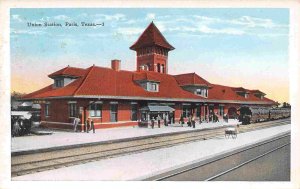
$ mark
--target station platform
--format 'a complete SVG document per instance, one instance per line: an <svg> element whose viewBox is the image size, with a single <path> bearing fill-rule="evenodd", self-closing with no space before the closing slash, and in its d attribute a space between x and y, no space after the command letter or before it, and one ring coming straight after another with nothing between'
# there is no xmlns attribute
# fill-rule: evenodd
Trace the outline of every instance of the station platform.
<svg viewBox="0 0 300 189"><path fill-rule="evenodd" d="M133 138L136 138L148 136L155 136L169 133L173 133L189 131L195 130L212 129L216 128L225 127L229 125L235 125L239 124L238 120L233 120L233 119L226 122L206 123L196 124L195 128L189 127L185 124L182 128L179 124L177 124L166 126L161 126L161 128L155 127L154 129L150 128L132 127L125 127L105 129L97 129L94 134L91 130L89 133L81 132L76 132L53 130L46 130L52 133L51 135L33 135L29 136L17 137L12 138L11 143L11 153L20 153L28 151L34 151L43 150L51 148L55 148L58 149L70 146L83 145L89 143L112 142L118 140L129 140Z"/></svg>
<svg viewBox="0 0 300 189"><path fill-rule="evenodd" d="M204 161L215 156L222 154L253 144L266 140L284 133L290 132L291 128L290 124L263 129L238 134L237 139L227 139L222 136L208 140L206 140L189 143L139 153L116 157L88 163L73 166L42 172L15 177L12 178L12 180L24 181L29 180L33 181L40 180L48 180L63 181L74 180L78 181L87 180L111 180L142 180L161 173L187 165L195 162Z"/></svg>

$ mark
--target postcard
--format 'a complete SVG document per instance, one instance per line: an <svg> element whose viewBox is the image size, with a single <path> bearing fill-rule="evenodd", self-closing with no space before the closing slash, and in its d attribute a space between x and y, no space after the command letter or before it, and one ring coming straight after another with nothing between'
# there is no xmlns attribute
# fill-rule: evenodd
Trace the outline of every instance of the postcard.
<svg viewBox="0 0 300 189"><path fill-rule="evenodd" d="M162 1L160 6L140 5L129 2L127 7L120 3L97 2L94 6L87 6L81 1L77 6L67 3L63 7L56 4L30 6L5 2L2 7L6 14L3 41L4 63L1 70L10 70L10 77L6 77L8 84L4 86L10 96L5 95L0 98L11 100L4 105L10 111L2 119L7 121L7 130L1 132L5 136L7 152L3 154L11 158L4 169L7 174L3 187L13 188L38 181L51 181L49 187L57 181L78 183L77 188L84 183L78 181L96 181L106 186L124 181L129 184L149 184L151 180L158 188L164 183L174 186L182 184L192 187L213 185L231 187L245 186L262 187L261 182L271 187L296 188L299 184L299 166L298 153L295 146L299 129L293 116L297 106L298 69L296 61L299 57L296 52L299 47L296 43L299 27L296 23L298 3L290 1L285 6L281 1L269 6L262 4L242 6L230 1L231 7L208 4L204 6L194 1L188 7L178 2L171 6ZM92 187L94 182L85 182Z"/></svg>

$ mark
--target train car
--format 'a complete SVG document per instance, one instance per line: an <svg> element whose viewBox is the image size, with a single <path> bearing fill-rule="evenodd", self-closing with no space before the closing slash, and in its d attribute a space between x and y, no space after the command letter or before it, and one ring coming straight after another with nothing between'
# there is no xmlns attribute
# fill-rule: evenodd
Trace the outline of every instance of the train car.
<svg viewBox="0 0 300 189"><path fill-rule="evenodd" d="M290 117L291 113L291 110L288 108L273 108L275 109L271 109L270 112L270 120L272 120L286 118Z"/></svg>
<svg viewBox="0 0 300 189"><path fill-rule="evenodd" d="M248 107L244 106L246 107L241 107L238 111L240 112L239 121L243 123L241 124L248 124L258 122L273 120L285 118L290 117L290 109L288 108L279 108L259 107Z"/></svg>

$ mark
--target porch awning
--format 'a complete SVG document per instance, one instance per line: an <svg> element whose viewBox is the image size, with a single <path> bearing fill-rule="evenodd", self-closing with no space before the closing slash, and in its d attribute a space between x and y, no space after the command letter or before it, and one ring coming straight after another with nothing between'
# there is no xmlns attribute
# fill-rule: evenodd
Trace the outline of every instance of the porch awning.
<svg viewBox="0 0 300 189"><path fill-rule="evenodd" d="M158 112L171 112L176 110L168 106L151 105L148 106L143 107L139 110L143 111Z"/></svg>

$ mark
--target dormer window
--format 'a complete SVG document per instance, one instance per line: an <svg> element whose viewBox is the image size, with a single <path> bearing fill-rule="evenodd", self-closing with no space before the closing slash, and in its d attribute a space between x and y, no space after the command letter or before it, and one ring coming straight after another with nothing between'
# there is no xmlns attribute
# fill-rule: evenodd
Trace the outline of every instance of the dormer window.
<svg viewBox="0 0 300 189"><path fill-rule="evenodd" d="M258 90L254 90L252 91L254 95L255 96L258 98L263 99L266 94Z"/></svg>
<svg viewBox="0 0 300 189"><path fill-rule="evenodd" d="M250 95L249 90L245 89L241 87L237 87L239 88L233 88L233 89L236 93L236 94L241 96L245 98L249 98L249 93Z"/></svg>
<svg viewBox="0 0 300 189"><path fill-rule="evenodd" d="M195 90L195 94L200 95L198 96L206 97L207 99L208 95L208 89L206 88L199 88Z"/></svg>
<svg viewBox="0 0 300 189"><path fill-rule="evenodd" d="M159 92L159 83L160 83L159 81L145 80L136 80L137 83L145 90L151 92Z"/></svg>
<svg viewBox="0 0 300 189"><path fill-rule="evenodd" d="M55 88L59 88L64 87L76 80L77 77L67 76L60 76L58 77L54 77L53 80L54 80L53 87Z"/></svg>
<svg viewBox="0 0 300 189"><path fill-rule="evenodd" d="M249 93L247 92L237 92L237 94L245 98L249 98Z"/></svg>
<svg viewBox="0 0 300 189"><path fill-rule="evenodd" d="M60 79L56 79L55 78L54 83L55 88L59 88L64 86L64 82L63 78L58 78Z"/></svg>
<svg viewBox="0 0 300 189"><path fill-rule="evenodd" d="M158 91L159 87L159 84L157 83L151 82L147 82L147 91L154 92L158 92L159 90Z"/></svg>

